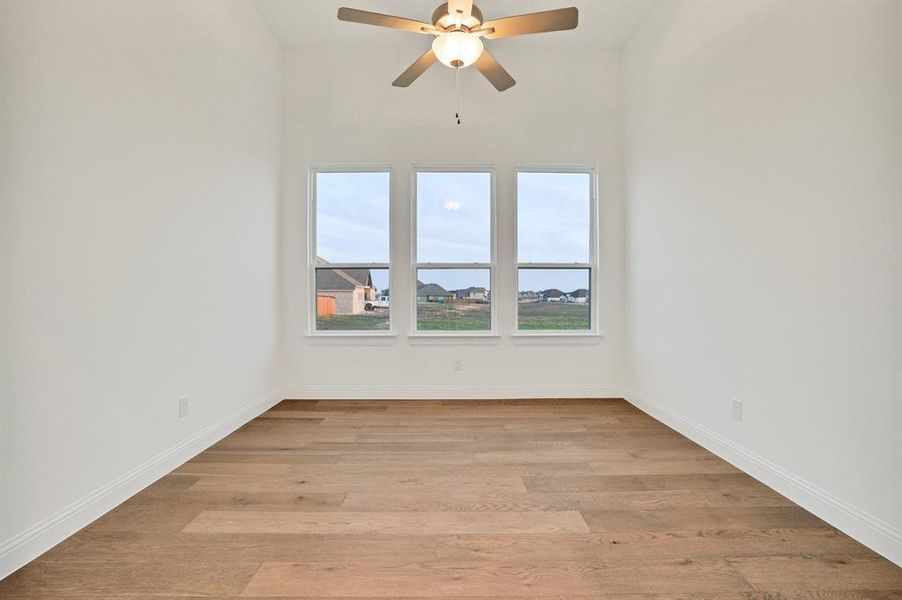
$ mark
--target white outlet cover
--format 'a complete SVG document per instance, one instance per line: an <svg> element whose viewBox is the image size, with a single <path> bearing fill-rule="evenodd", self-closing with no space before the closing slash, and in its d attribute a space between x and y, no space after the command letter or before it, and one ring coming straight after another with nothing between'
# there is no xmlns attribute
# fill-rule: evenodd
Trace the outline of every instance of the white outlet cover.
<svg viewBox="0 0 902 600"><path fill-rule="evenodd" d="M189 400L187 396L180 396L179 399L179 417L184 417L188 414L189 410Z"/></svg>
<svg viewBox="0 0 902 600"><path fill-rule="evenodd" d="M732 412L731 414L732 418L738 421L742 421L743 417L743 407L742 400L736 398L732 398Z"/></svg>

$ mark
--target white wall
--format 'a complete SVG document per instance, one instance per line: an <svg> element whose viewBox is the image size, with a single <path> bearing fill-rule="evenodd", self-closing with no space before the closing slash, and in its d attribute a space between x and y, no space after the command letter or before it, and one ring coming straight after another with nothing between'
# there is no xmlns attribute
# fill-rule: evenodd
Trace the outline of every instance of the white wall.
<svg viewBox="0 0 902 600"><path fill-rule="evenodd" d="M627 330L632 384L637 402L739 458L745 466L897 562L902 559L902 171L902 2L661 2L625 50L627 225ZM744 400L744 421L730 420L730 397Z"/></svg>
<svg viewBox="0 0 902 600"><path fill-rule="evenodd" d="M902 275L900 268L900 105L900 3L661 3L625 51L628 209L624 255L621 62L617 53L591 48L556 48L550 37L492 43L492 50L518 80L516 88L499 95L472 69L463 72L463 127L453 125L453 73L437 65L407 91L388 84L423 48L423 39L399 36L379 45L298 47L283 55L254 10L244 2L16 3L0 1L0 432L0 577L186 454L224 432L284 380L293 396L391 396L608 395L631 385L630 399L747 459L758 476L779 468L787 481L804 484L825 502L805 504L893 558L902 522ZM413 163L490 164L497 168L499 256L500 341L488 343L418 342L409 339L409 304L395 302L396 340L380 345L314 340L306 333L306 182L309 165L334 162L393 163L395 297L410 294L409 183ZM528 163L598 165L601 195L601 300L603 338L580 345L514 342L513 166ZM730 421L728 398L745 400L745 421ZM191 397L191 414L178 420L176 398ZM280 330L285 334L284 379L278 375ZM451 371L452 357L463 357L464 371Z"/></svg>
<svg viewBox="0 0 902 600"><path fill-rule="evenodd" d="M281 91L281 49L253 7L243 2L58 2L0 2L0 142L3 146L0 179L0 257L2 353L0 431L0 577L140 487L156 472L145 463L170 451L274 390L279 348L278 236L277 232ZM176 398L190 395L190 415L179 420Z"/></svg>
<svg viewBox="0 0 902 600"><path fill-rule="evenodd" d="M622 332L622 146L622 119L618 53L591 49L555 49L550 37L531 38L534 44L517 45L513 40L492 42L492 51L519 82L501 95L472 68L462 71L462 126L455 125L454 71L437 64L406 90L392 87L389 83L429 46L427 38L385 31L385 42L373 45L297 48L285 51L285 133L283 157L284 266L287 382L291 396L461 397L602 395L617 394ZM422 345L405 336L410 330L410 275L410 171L413 164L483 164L496 166L500 278L494 297L500 304L499 322L500 341L462 345L451 340ZM399 338L384 346L325 342L305 337L307 322L306 188L309 167L315 163L389 163L393 165L393 252L396 268L392 281L393 319ZM508 335L515 323L514 166L529 163L598 165L601 208L601 306L604 337L587 345L515 344ZM453 357L463 358L463 371L452 372Z"/></svg>

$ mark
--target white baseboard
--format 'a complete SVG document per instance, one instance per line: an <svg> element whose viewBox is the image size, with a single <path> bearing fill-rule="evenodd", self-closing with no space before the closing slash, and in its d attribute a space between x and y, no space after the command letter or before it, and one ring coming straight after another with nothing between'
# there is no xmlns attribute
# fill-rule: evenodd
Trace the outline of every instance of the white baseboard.
<svg viewBox="0 0 902 600"><path fill-rule="evenodd" d="M133 469L23 532L0 544L0 580L24 565L219 440L276 404L283 398L316 399L409 399L608 398L624 398L640 409L721 457L890 560L902 566L902 531L839 498L639 392L616 387L571 385L553 385L512 387L493 384L476 386L429 385L403 385L378 387L337 385L290 386L259 399Z"/></svg>
<svg viewBox="0 0 902 600"><path fill-rule="evenodd" d="M677 431L775 490L856 540L902 567L902 530L854 506L823 489L694 421L676 412L642 393L632 390L624 390L622 397L641 410Z"/></svg>
<svg viewBox="0 0 902 600"><path fill-rule="evenodd" d="M283 398L302 399L420 399L430 400L453 399L522 399L545 398L622 398L622 391L620 387L610 386L575 385L525 385L515 386L495 384L474 385L422 384L400 384L375 386L355 384L349 385L300 384L288 386L283 390Z"/></svg>
<svg viewBox="0 0 902 600"><path fill-rule="evenodd" d="M279 392L271 392L138 466L40 522L0 544L0 580L62 541L196 455L279 402L283 398Z"/></svg>

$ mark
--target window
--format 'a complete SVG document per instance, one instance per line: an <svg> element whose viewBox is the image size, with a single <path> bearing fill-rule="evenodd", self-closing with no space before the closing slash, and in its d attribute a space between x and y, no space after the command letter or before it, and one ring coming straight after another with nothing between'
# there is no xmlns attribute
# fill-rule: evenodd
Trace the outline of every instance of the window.
<svg viewBox="0 0 902 600"><path fill-rule="evenodd" d="M593 330L593 282L596 272L595 247L596 243L594 177L591 170L518 171L517 176L517 222L518 286L517 319L519 331L572 332Z"/></svg>
<svg viewBox="0 0 902 600"><path fill-rule="evenodd" d="M315 169L311 177L311 262L310 273L314 299L310 308L312 329L318 331L386 331L390 328L389 250L390 171L386 169L368 171Z"/></svg>
<svg viewBox="0 0 902 600"><path fill-rule="evenodd" d="M492 171L486 170L416 170L414 184L415 242L415 328L416 332L479 331L487 332L494 329L492 290L494 278L494 205Z"/></svg>

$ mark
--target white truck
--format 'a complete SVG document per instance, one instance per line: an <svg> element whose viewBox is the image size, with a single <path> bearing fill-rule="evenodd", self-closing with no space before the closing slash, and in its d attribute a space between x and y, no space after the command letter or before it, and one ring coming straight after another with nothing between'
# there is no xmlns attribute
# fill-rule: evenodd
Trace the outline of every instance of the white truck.
<svg viewBox="0 0 902 600"><path fill-rule="evenodd" d="M377 299L365 301L364 308L367 311L373 311L377 309L385 308L389 308L390 304L390 296L379 296Z"/></svg>

